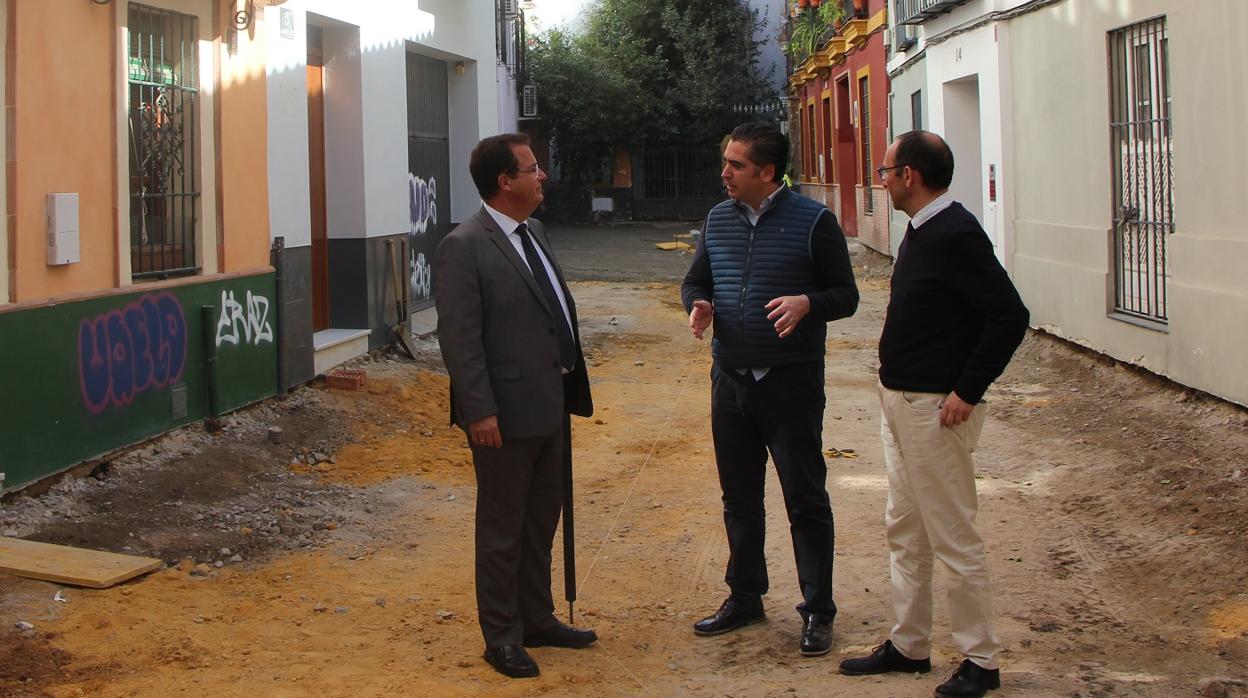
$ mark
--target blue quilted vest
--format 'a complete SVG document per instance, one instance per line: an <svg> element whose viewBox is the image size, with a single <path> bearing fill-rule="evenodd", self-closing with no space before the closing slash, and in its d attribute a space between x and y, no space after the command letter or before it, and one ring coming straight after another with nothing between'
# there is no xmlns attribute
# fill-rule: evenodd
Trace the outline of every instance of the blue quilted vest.
<svg viewBox="0 0 1248 698"><path fill-rule="evenodd" d="M822 361L825 352L826 324L806 317L790 335L782 339L778 337L765 305L775 297L802 294L817 290L811 247L812 229L826 207L808 198L782 189L754 227L734 201L726 201L714 207L708 215L703 240L710 262L714 287L714 332L712 351L714 359L727 368L769 367L805 362Z"/></svg>

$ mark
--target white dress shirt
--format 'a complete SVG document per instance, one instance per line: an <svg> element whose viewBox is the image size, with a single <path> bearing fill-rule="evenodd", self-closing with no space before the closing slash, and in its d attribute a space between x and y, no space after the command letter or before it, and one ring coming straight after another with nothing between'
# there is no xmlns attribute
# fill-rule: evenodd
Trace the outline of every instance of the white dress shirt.
<svg viewBox="0 0 1248 698"><path fill-rule="evenodd" d="M950 192L946 190L917 212L910 222L910 225L915 229L917 229L937 214L950 206L954 201Z"/></svg>
<svg viewBox="0 0 1248 698"><path fill-rule="evenodd" d="M484 208L496 222L516 250L521 260L529 267L521 238L516 230L521 224L483 202ZM551 264L544 253L541 246L534 240L534 247L545 268L546 273L557 296L569 328L573 327L565 295Z"/></svg>

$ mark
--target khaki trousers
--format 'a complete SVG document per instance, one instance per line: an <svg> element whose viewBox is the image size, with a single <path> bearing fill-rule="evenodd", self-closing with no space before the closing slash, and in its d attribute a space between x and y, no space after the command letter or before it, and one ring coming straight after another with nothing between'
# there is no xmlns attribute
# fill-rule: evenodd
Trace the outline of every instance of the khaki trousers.
<svg viewBox="0 0 1248 698"><path fill-rule="evenodd" d="M908 658L919 659L930 657L932 621L932 579L934 559L939 559L950 573L947 592L953 638L958 651L984 669L997 669L998 644L992 627L989 576L983 541L976 528L977 500L972 456L987 412L986 402L976 405L966 423L947 429L938 421L945 394L895 391L878 385L882 414L881 430L889 488L885 517L890 552L892 591L896 621L890 637L896 649Z"/></svg>

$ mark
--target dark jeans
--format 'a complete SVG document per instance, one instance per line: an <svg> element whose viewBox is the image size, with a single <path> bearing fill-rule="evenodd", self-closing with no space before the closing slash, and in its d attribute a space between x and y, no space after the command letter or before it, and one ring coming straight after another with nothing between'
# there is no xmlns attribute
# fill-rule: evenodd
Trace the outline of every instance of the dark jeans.
<svg viewBox="0 0 1248 698"><path fill-rule="evenodd" d="M471 445L477 479L475 576L479 621L487 647L522 644L524 634L547 629L552 622L554 606L551 591L551 556L553 540L562 507L562 476L563 433L561 429L545 438L507 438L500 449Z"/></svg>
<svg viewBox="0 0 1248 698"><path fill-rule="evenodd" d="M774 367L758 382L749 370L743 375L715 364L712 368L712 428L730 555L725 579L734 596L751 603L769 590L769 584L764 550L765 534L764 488L768 450L775 465L785 501L803 601L797 608L802 614L813 613L832 616L837 612L832 593L834 521L826 486L826 464L823 457L821 433L825 402L823 363Z"/></svg>

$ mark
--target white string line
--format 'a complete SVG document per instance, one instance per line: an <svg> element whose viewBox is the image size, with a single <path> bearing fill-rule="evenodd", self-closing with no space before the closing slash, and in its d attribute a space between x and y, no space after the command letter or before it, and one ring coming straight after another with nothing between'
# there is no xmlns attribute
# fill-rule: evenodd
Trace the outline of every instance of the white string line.
<svg viewBox="0 0 1248 698"><path fill-rule="evenodd" d="M667 434L669 425L677 403L670 399L671 394L679 390L688 373L687 364L669 395L669 407L662 424L655 436L646 457L634 478L624 499L617 510L616 514L586 572L577 588L577 597L579 598L605 548L636 488L643 473L651 460L661 438Z"/></svg>
<svg viewBox="0 0 1248 698"><path fill-rule="evenodd" d="M621 660L608 649L603 643L600 638L597 643L598 647L623 671L636 682L637 685L647 694L653 696L657 695L644 684L639 677L632 672L623 664Z"/></svg>

